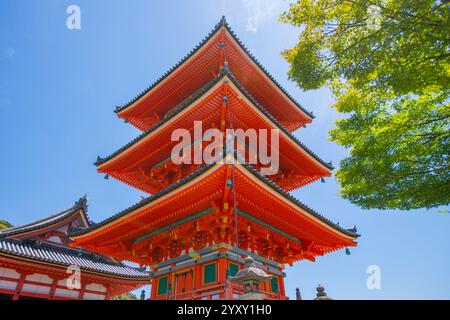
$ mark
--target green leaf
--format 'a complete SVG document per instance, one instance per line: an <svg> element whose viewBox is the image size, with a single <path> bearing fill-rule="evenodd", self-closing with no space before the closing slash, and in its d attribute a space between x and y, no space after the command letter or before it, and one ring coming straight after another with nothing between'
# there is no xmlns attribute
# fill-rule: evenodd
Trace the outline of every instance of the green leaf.
<svg viewBox="0 0 450 320"><path fill-rule="evenodd" d="M341 187L341 196L364 208L400 209L430 208L450 204L450 4L446 1L424 0L420 1L402 0L303 0L292 4L288 11L282 14L281 21L301 28L298 45L281 53L290 64L289 77L306 91L328 85L335 98L334 108L344 115L330 132L331 139L349 150L349 156L342 161L336 175Z"/></svg>

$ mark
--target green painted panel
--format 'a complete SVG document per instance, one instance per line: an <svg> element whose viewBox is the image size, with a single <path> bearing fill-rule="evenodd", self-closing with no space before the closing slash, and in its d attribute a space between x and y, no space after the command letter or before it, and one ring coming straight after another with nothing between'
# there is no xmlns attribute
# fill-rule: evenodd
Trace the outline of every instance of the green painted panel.
<svg viewBox="0 0 450 320"><path fill-rule="evenodd" d="M274 277L274 278L271 279L271 290L273 293L277 293L279 292L278 279Z"/></svg>
<svg viewBox="0 0 450 320"><path fill-rule="evenodd" d="M229 266L230 277L231 276L235 276L235 275L239 270L239 269L238 265L231 263Z"/></svg>
<svg viewBox="0 0 450 320"><path fill-rule="evenodd" d="M158 285L158 295L167 294L168 281L168 277L161 277L163 278L159 278Z"/></svg>
<svg viewBox="0 0 450 320"><path fill-rule="evenodd" d="M204 267L204 283L206 284L216 282L216 264L209 264Z"/></svg>

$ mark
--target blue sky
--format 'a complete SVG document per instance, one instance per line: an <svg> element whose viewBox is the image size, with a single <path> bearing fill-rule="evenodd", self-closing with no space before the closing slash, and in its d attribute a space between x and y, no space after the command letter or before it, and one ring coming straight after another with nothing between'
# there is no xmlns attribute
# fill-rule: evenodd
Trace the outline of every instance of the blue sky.
<svg viewBox="0 0 450 320"><path fill-rule="evenodd" d="M288 7L288 2L264 0L206 1L146 1L142 0L124 1L99 0L91 1L27 1L0 1L0 114L2 122L0 129L0 217L18 225L68 207L83 194L88 194L90 218L99 221L139 201L142 193L114 180L104 180L92 164L98 155L105 156L138 135L138 130L118 119L113 112L115 106L129 101L188 53L213 28L223 13L240 38L267 69L300 103L317 116L313 124L296 132L297 137L324 159L336 165L348 152L327 139L329 131L338 115L330 106L333 100L327 89L304 92L287 80L287 64L279 53L296 43L298 29L277 22L278 14ZM319 258L315 263L301 262L287 268L286 288L289 296L294 299L295 288L300 287L304 299L314 298L316 284L323 283L328 294L338 299L450 299L450 236L450 215L433 210L397 211L362 210L338 196L339 187L333 177L323 183L316 183L294 192L295 196L322 214L344 226L356 224L362 236L349 257L342 251ZM81 30L67 30L66 25L66 9L71 3L81 7ZM368 290L366 268L375 264L381 268L381 290Z"/></svg>

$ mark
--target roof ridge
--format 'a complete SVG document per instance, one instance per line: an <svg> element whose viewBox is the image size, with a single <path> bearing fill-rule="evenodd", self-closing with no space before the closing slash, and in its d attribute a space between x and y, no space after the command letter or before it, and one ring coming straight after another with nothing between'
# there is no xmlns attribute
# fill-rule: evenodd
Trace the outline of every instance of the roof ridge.
<svg viewBox="0 0 450 320"><path fill-rule="evenodd" d="M95 253L84 249L56 246L48 243L27 239L0 238L0 252L8 253L28 258L56 263L61 265L70 265L74 263L80 267L88 270L97 271L108 274L115 275L125 275L131 277L149 277L148 273L126 265L121 263L114 262L110 257ZM132 273L125 274L124 271L121 272L120 269L115 269L105 270L92 263L100 263L115 268L123 268L122 270L127 270ZM72 257L70 260L61 255L63 254L67 254ZM33 253L32 249L36 250L40 249L38 255ZM85 259L91 262L83 264L83 260L78 259ZM2 243L7 244L7 246L1 245ZM76 260L72 259L76 257Z"/></svg>
<svg viewBox="0 0 450 320"><path fill-rule="evenodd" d="M2 230L0 230L0 237L6 237L19 234L25 232L35 230L55 224L61 221L75 213L82 208L85 213L88 223L90 223L87 214L87 199L86 195L78 200L70 207L62 210L54 214L45 217L22 225L16 226ZM55 219L54 222L50 220ZM49 224L46 226L46 222Z"/></svg>
<svg viewBox="0 0 450 320"><path fill-rule="evenodd" d="M118 113L125 109L137 101L160 83L164 79L180 66L187 60L198 50L222 27L226 28L233 38L249 57L280 90L302 111L312 118L314 118L313 113L307 110L294 98L281 85L268 71L249 50L241 40L240 40L227 21L225 16L222 16L221 20L217 23L213 29L190 51L181 59L167 71L150 85L127 103L121 106L116 106L115 113Z"/></svg>

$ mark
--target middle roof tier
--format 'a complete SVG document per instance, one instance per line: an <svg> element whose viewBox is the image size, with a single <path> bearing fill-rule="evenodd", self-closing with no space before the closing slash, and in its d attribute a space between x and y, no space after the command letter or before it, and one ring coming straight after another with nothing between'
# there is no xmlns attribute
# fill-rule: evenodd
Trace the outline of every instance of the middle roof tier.
<svg viewBox="0 0 450 320"><path fill-rule="evenodd" d="M265 129L270 137L270 130L277 130L279 145L279 167L275 173L266 176L286 191L291 191L324 177L331 176L332 165L322 160L297 139L279 122L250 96L228 69L224 68L219 75L191 96L168 112L166 116L148 130L117 151L105 158L98 158L96 163L98 172L105 173L114 178L147 193L152 194L173 183L199 168L204 163L188 164L176 164L172 161L171 154L178 141L172 141L172 133L177 129L183 129L194 135L195 122L201 121L201 130L216 129L225 133L227 129L255 130L258 136L260 131ZM243 147L248 155L254 153L259 155L258 151L252 150L251 145L246 141L236 141L238 149ZM204 136L202 141L192 141L192 149L199 143L203 146L208 144ZM251 163L257 167L263 166L258 159L258 163ZM270 149L271 140L269 137L268 144Z"/></svg>

